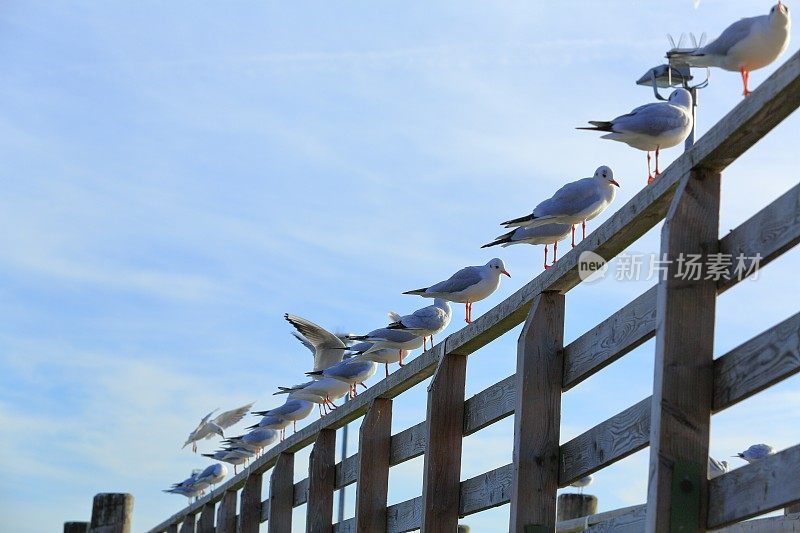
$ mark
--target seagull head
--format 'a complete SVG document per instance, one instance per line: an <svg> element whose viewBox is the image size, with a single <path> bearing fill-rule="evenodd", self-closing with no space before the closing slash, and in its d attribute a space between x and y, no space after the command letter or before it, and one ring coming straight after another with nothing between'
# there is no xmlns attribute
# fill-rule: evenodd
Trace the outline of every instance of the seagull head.
<svg viewBox="0 0 800 533"><path fill-rule="evenodd" d="M676 88L670 95L668 99L669 103L675 105L679 105L687 109L691 109L692 99L691 93L687 89L681 88Z"/></svg>
<svg viewBox="0 0 800 533"><path fill-rule="evenodd" d="M788 6L784 4L779 0L778 3L772 7L770 11L769 18L770 22L774 25L782 26L786 26L789 24L790 20L789 10Z"/></svg>
<svg viewBox="0 0 800 533"><path fill-rule="evenodd" d="M505 266L502 260L498 258L494 258L487 263L486 266L489 267L492 272L496 272L498 276L501 274L511 277L510 273L505 269Z"/></svg>
<svg viewBox="0 0 800 533"><path fill-rule="evenodd" d="M609 167L604 165L599 167L594 174L594 178L603 182L619 187L619 183L614 179L613 171Z"/></svg>
<svg viewBox="0 0 800 533"><path fill-rule="evenodd" d="M213 422L209 422L209 426L212 431L217 434L223 438L225 438L223 430L220 426Z"/></svg>

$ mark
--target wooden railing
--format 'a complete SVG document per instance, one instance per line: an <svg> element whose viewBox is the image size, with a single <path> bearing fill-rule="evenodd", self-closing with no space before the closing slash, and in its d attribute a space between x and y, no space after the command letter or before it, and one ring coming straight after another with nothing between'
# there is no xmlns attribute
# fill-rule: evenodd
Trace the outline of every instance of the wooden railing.
<svg viewBox="0 0 800 533"><path fill-rule="evenodd" d="M666 170L557 263L494 308L336 410L284 440L216 490L154 527L151 532L193 531L256 532L265 520L270 532L290 532L293 508L307 503L306 531L456 531L458 518L510 502L510 531L556 531L556 490L650 445L649 485L646 505L594 517L581 528L625 523L626 531L697 531L721 527L800 501L800 444L709 481L706 474L711 416L800 371L800 314L796 314L715 360L713 353L716 296L740 281L735 276L717 281L678 279L673 262L658 284L564 347L564 294L580 283L577 258L586 250L610 260L664 219L660 251L673 259L679 254L761 254L761 268L800 242L800 183L719 240L720 173L800 105L800 54L794 55ZM566 443L559 445L561 394L652 338L656 337L654 393ZM462 438L514 414L514 462L466 480L460 480ZM464 400L467 356L522 323L515 374ZM392 399L431 376L426 421L391 435ZM421 496L387 507L389 468L421 455L425 455ZM358 453L335 464L335 430L363 416ZM333 491L356 482L356 517L332 524ZM294 484L294 453L312 444L308 478ZM262 475L272 468L268 498L264 499ZM576 524L564 523L557 530L575 531Z"/></svg>

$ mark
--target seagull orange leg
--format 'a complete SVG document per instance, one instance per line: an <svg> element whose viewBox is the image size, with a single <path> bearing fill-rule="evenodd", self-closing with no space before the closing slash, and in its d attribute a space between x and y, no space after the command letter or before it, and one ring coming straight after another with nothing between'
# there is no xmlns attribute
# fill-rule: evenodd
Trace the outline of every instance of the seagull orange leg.
<svg viewBox="0 0 800 533"><path fill-rule="evenodd" d="M548 251L548 246L546 243L544 251L544 268L546 271L549 267L547 263Z"/></svg>
<svg viewBox="0 0 800 533"><path fill-rule="evenodd" d="M740 71L742 79L743 85L743 96L749 96L751 93L748 88L749 80L749 71L748 71L743 68Z"/></svg>
<svg viewBox="0 0 800 533"><path fill-rule="evenodd" d="M558 241L554 242L554 254L553 261L551 266L553 266L556 264L557 260L557 242Z"/></svg>
<svg viewBox="0 0 800 533"><path fill-rule="evenodd" d="M654 176L657 177L660 175L659 167L659 163L660 147L657 147L655 153L655 172Z"/></svg>
<svg viewBox="0 0 800 533"><path fill-rule="evenodd" d="M582 240L586 238L585 226L586 226L586 220L582 221Z"/></svg>
<svg viewBox="0 0 800 533"><path fill-rule="evenodd" d="M399 350L399 366L401 367L405 366L403 364L403 350Z"/></svg>
<svg viewBox="0 0 800 533"><path fill-rule="evenodd" d="M572 242L571 244L573 248L576 246L575 241L575 227L576 226L572 225Z"/></svg>
<svg viewBox="0 0 800 533"><path fill-rule="evenodd" d="M647 183L650 184L654 181L654 178L651 172L651 160L650 151L647 151L647 164L648 176Z"/></svg>
<svg viewBox="0 0 800 533"><path fill-rule="evenodd" d="M385 377L388 378L389 376L389 374L388 363L385 363Z"/></svg>

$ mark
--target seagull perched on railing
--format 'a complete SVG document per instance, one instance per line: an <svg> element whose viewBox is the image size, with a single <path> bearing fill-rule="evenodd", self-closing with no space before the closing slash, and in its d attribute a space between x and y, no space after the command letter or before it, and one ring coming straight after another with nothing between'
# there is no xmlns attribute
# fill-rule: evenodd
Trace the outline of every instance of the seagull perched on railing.
<svg viewBox="0 0 800 533"><path fill-rule="evenodd" d="M322 377L329 378L346 383L350 386L350 399L354 398L357 394L356 386L359 384L366 388L364 382L375 374L377 367L377 363L366 358L362 354L344 360L324 370L305 373L312 377Z"/></svg>
<svg viewBox="0 0 800 533"><path fill-rule="evenodd" d="M433 335L437 334L444 330L450 323L452 316L452 308L447 300L440 298L434 298L434 304L417 310L408 315L402 316L394 312L389 312L389 316L391 323L386 327L389 329L396 329L411 332L423 337L423 350L427 350L426 341L427 337L431 337L431 344L433 347Z"/></svg>
<svg viewBox="0 0 800 533"><path fill-rule="evenodd" d="M750 72L765 67L774 61L788 47L791 24L791 20L788 7L780 1L766 15L744 18L728 26L717 39L702 47L685 49L676 48L667 52L667 57L672 66L717 67L726 70L740 72L743 85L743 95L747 97L750 93L748 86Z"/></svg>
<svg viewBox="0 0 800 533"><path fill-rule="evenodd" d="M258 427L265 427L273 429L284 429L288 424L282 426L281 420L292 421L294 432L296 432L296 422L307 417L313 408L313 402L298 398L293 393L289 393L286 402L282 405L276 408L264 411L259 411L253 412L253 414L263 416L262 422L265 424L258 423ZM253 429L253 426L247 429Z"/></svg>
<svg viewBox="0 0 800 533"><path fill-rule="evenodd" d="M285 319L296 328L297 332L293 335L312 351L314 358L314 363L313 370L323 370L341 361L347 346L340 337L328 331L314 323L301 317L289 314L285 314Z"/></svg>
<svg viewBox="0 0 800 533"><path fill-rule="evenodd" d="M233 448L240 448L248 450L256 454L258 454L266 447L274 443L278 438L278 433L275 429L261 428L257 428L246 434L226 439L224 443Z"/></svg>
<svg viewBox="0 0 800 533"><path fill-rule="evenodd" d="M293 398L307 401L318 404L320 411L320 418L322 418L324 408L326 414L328 407L334 410L337 406L333 402L348 393L351 390L349 384L330 378L321 377L323 379L314 380L291 387L278 387L279 391L273 394L290 394Z"/></svg>
<svg viewBox="0 0 800 533"><path fill-rule="evenodd" d="M403 294L417 295L430 298L441 298L451 302L464 303L466 307L466 313L465 322L472 323L471 314L472 304L489 296L499 287L500 275L510 276L502 260L498 258L494 258L484 265L480 266L469 266L460 270L446 280L424 288L404 292Z"/></svg>
<svg viewBox="0 0 800 533"><path fill-rule="evenodd" d="M499 236L491 243L484 244L481 248L485 248L498 245L505 247L515 244L521 244L544 245L544 269L546 270L557 263L557 246L558 242L567 238L571 232L572 226L567 224L547 224L542 226L530 227L518 227L509 232ZM548 247L549 244L553 244L554 249L552 265L547 265Z"/></svg>
<svg viewBox="0 0 800 533"><path fill-rule="evenodd" d="M360 354L363 359L373 361L377 363L383 363L385 366L385 377L389 377L389 372L388 365L392 363L400 363L408 354L410 350L399 350L387 348L374 348L374 344L370 342L360 342L350 346L348 349L356 354Z"/></svg>
<svg viewBox="0 0 800 533"><path fill-rule="evenodd" d="M347 338L351 340L363 341L371 345L365 350L356 353L365 355L383 349L393 349L397 351L399 359L400 366L403 366L403 355L412 350L422 347L423 343L423 337L415 333L398 329L380 328L370 332L365 335L351 335Z"/></svg>
<svg viewBox="0 0 800 533"><path fill-rule="evenodd" d="M593 475L587 475L575 481L568 486L572 487L579 488L582 495L583 489L588 486L593 482Z"/></svg>
<svg viewBox="0 0 800 533"><path fill-rule="evenodd" d="M240 448L229 448L217 451L211 454L200 454L206 457L212 458L216 460L226 462L234 466L234 474L237 474L237 468L238 466L246 463L249 459L255 455L254 452L244 448Z"/></svg>
<svg viewBox="0 0 800 533"><path fill-rule="evenodd" d="M218 409L216 409L203 417L195 430L191 432L187 440L183 446L184 448L191 443L193 452L197 453L197 441L210 438L216 434L224 438L224 430L240 421L244 417L254 404L256 402L252 402L246 405L221 413L212 420L211 417Z"/></svg>
<svg viewBox="0 0 800 533"><path fill-rule="evenodd" d="M679 87L671 93L667 101L650 103L637 107L630 112L608 121L588 121L593 127L580 127L575 129L594 131L608 132L600 138L623 142L634 148L647 152L648 185L654 181L654 176L650 171L651 151L655 151L655 178L659 175L659 159L660 149L673 147L683 142L689 135L693 129L692 97L689 91Z"/></svg>
<svg viewBox="0 0 800 533"><path fill-rule="evenodd" d="M752 463L761 460L774 453L774 448L767 444L754 444L742 452L738 453L735 457L743 459L749 463Z"/></svg>
<svg viewBox="0 0 800 533"><path fill-rule="evenodd" d="M721 475L729 471L729 467L727 461L719 461L710 456L708 458L708 478L712 479Z"/></svg>
<svg viewBox="0 0 800 533"><path fill-rule="evenodd" d="M603 212L614 200L619 183L615 181L613 171L607 166L600 166L595 172L593 176L568 183L562 187L550 198L539 203L529 215L506 221L501 223L507 228L518 227L535 227L553 223L568 224L572 226L572 246L575 247L574 228L575 224L582 224L583 238L585 238L585 222L594 218Z"/></svg>

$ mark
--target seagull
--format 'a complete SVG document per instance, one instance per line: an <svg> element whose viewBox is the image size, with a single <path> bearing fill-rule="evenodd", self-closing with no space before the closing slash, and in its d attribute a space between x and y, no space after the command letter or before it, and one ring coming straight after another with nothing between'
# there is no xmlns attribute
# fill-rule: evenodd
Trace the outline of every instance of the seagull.
<svg viewBox="0 0 800 533"><path fill-rule="evenodd" d="M752 463L761 460L774 453L774 449L772 446L765 444L754 444L744 451L739 453L735 456L743 459L749 463Z"/></svg>
<svg viewBox="0 0 800 533"><path fill-rule="evenodd" d="M627 114L619 116L609 121L588 121L593 127L580 127L575 129L606 132L601 138L623 142L634 148L647 152L648 184L653 182L659 174L659 159L660 149L673 147L683 142L690 134L693 126L692 97L690 92L682 87L671 92L668 101L649 103L636 108ZM655 176L650 172L650 151L655 151Z"/></svg>
<svg viewBox="0 0 800 533"><path fill-rule="evenodd" d="M435 284L429 287L404 292L403 294L409 294L432 298L441 298L453 302L465 304L466 312L465 320L468 324L472 322L471 315L472 304L489 296L498 288L501 274L510 277L502 260L498 258L494 258L484 265L480 266L468 266L458 271L448 279Z"/></svg>
<svg viewBox="0 0 800 533"><path fill-rule="evenodd" d="M370 350L373 346L373 343L367 342L360 342L349 347L349 350L361 354L362 358L368 360L378 363L383 363L385 366L385 377L389 376L388 364L399 362L408 355L409 350L399 350L387 348L377 348Z"/></svg>
<svg viewBox="0 0 800 533"><path fill-rule="evenodd" d="M334 400L339 399L350 391L350 385L331 378L324 378L314 381L314 380L298 385L291 387L279 387L280 390L273 394L290 394L293 398L305 400L318 404L320 409L320 419L323 415L323 407L335 409Z"/></svg>
<svg viewBox="0 0 800 533"><path fill-rule="evenodd" d="M306 375L313 377L322 377L329 378L346 383L350 386L350 395L351 399L357 396L356 385L360 384L366 389L365 381L374 375L377 369L377 364L373 361L364 358L363 354L344 360L339 363L321 371L306 372Z"/></svg>
<svg viewBox="0 0 800 533"><path fill-rule="evenodd" d="M198 498L204 494L204 489L200 489L196 487L190 486L183 486L179 485L173 487L169 489L163 490L162 492L182 495L186 497L191 501L192 498Z"/></svg>
<svg viewBox="0 0 800 533"><path fill-rule="evenodd" d="M253 413L264 417L264 418L271 417L287 420L292 422L294 431L296 432L296 422L307 417L313 408L313 403L296 397L293 393L290 393L285 403L278 407L270 410L262 411L257 411ZM259 427L268 427L272 429L279 429L279 427L270 426L269 424L277 423L277 420L267 422L263 424L259 423Z"/></svg>
<svg viewBox="0 0 800 533"><path fill-rule="evenodd" d="M667 52L667 57L671 65L676 66L688 65L692 67L716 67L740 73L743 85L743 95L747 97L750 93L748 86L750 72L765 67L774 61L788 47L791 21L788 7L780 1L770 9L769 14L742 19L728 26L717 39L702 47L687 49L674 49Z"/></svg>
<svg viewBox="0 0 800 533"><path fill-rule="evenodd" d="M218 483L224 480L228 473L227 469L224 464L217 463L207 467L195 477L195 483L200 484L205 484L206 487L210 485L214 486Z"/></svg>
<svg viewBox="0 0 800 533"><path fill-rule="evenodd" d="M313 370L323 370L341 361L347 347L343 341L337 336L314 323L303 318L285 313L285 319L296 328L299 334L295 336L314 353L314 366Z"/></svg>
<svg viewBox="0 0 800 533"><path fill-rule="evenodd" d="M212 458L216 460L226 462L234 466L234 474L237 474L237 467L247 462L248 459L252 457L255 453L243 448L227 448L229 449L219 450L211 454L200 454L206 457Z"/></svg>
<svg viewBox="0 0 800 533"><path fill-rule="evenodd" d="M278 432L273 429L258 428L246 434L230 438L224 441L227 444L232 447L245 449L257 454L264 448L274 443L278 438Z"/></svg>
<svg viewBox="0 0 800 533"><path fill-rule="evenodd" d="M245 428L253 430L258 429L271 429L280 432L280 438L283 442L285 435L285 428L293 421L279 416L269 415L267 416L263 416L259 423L247 427ZM310 408L314 408L311 402L307 402Z"/></svg>
<svg viewBox="0 0 800 533"><path fill-rule="evenodd" d="M579 488L581 495L583 492L583 488L589 485L593 482L593 475L588 475L584 477L577 480L570 484L570 488L571 487Z"/></svg>
<svg viewBox="0 0 800 533"><path fill-rule="evenodd" d="M219 409L216 409L203 417L195 430L191 432L187 440L183 446L184 448L191 443L193 452L197 453L197 441L211 438L215 433L224 438L224 430L240 421L256 402L251 402L249 404L221 413L212 420L209 419Z"/></svg>
<svg viewBox="0 0 800 533"><path fill-rule="evenodd" d="M719 461L710 456L708 458L708 478L712 479L726 473L729 469L727 461Z"/></svg>
<svg viewBox="0 0 800 533"><path fill-rule="evenodd" d="M437 334L444 330L450 323L452 316L452 310L448 301L441 298L434 298L434 304L414 311L412 314L403 316L393 312L389 312L389 317L392 322L386 327L389 329L396 329L411 332L423 337L423 350L427 349L425 342L427 337L431 337L431 344L433 347L433 335Z"/></svg>
<svg viewBox="0 0 800 533"><path fill-rule="evenodd" d="M356 335L348 335L349 340L365 341L372 345L364 351L355 353L368 354L383 349L393 349L397 351L399 358L399 365L403 366L402 356L409 351L419 348L423 345L423 337L413 332L396 329L381 328L372 331L365 335L360 336Z"/></svg>
<svg viewBox="0 0 800 533"><path fill-rule="evenodd" d="M511 231L497 237L493 242L483 245L482 248L500 245L504 247L516 244L524 243L536 245L545 244L544 255L544 269L546 270L557 263L557 246L558 242L567 238L571 232L572 226L568 224L545 224L545 225L533 227L518 227ZM553 265L547 265L548 250L547 246L552 242L554 249Z"/></svg>
<svg viewBox="0 0 800 533"><path fill-rule="evenodd" d="M606 166L601 166L595 172L593 176L568 183L562 187L550 198L538 204L530 215L506 221L502 223L506 228L519 227L535 227L553 223L568 224L572 226L572 246L575 247L574 234L574 224L582 223L583 237L585 239L585 222L594 218L604 211L615 198L616 191L615 187L619 187L619 183L615 181L612 170Z"/></svg>

